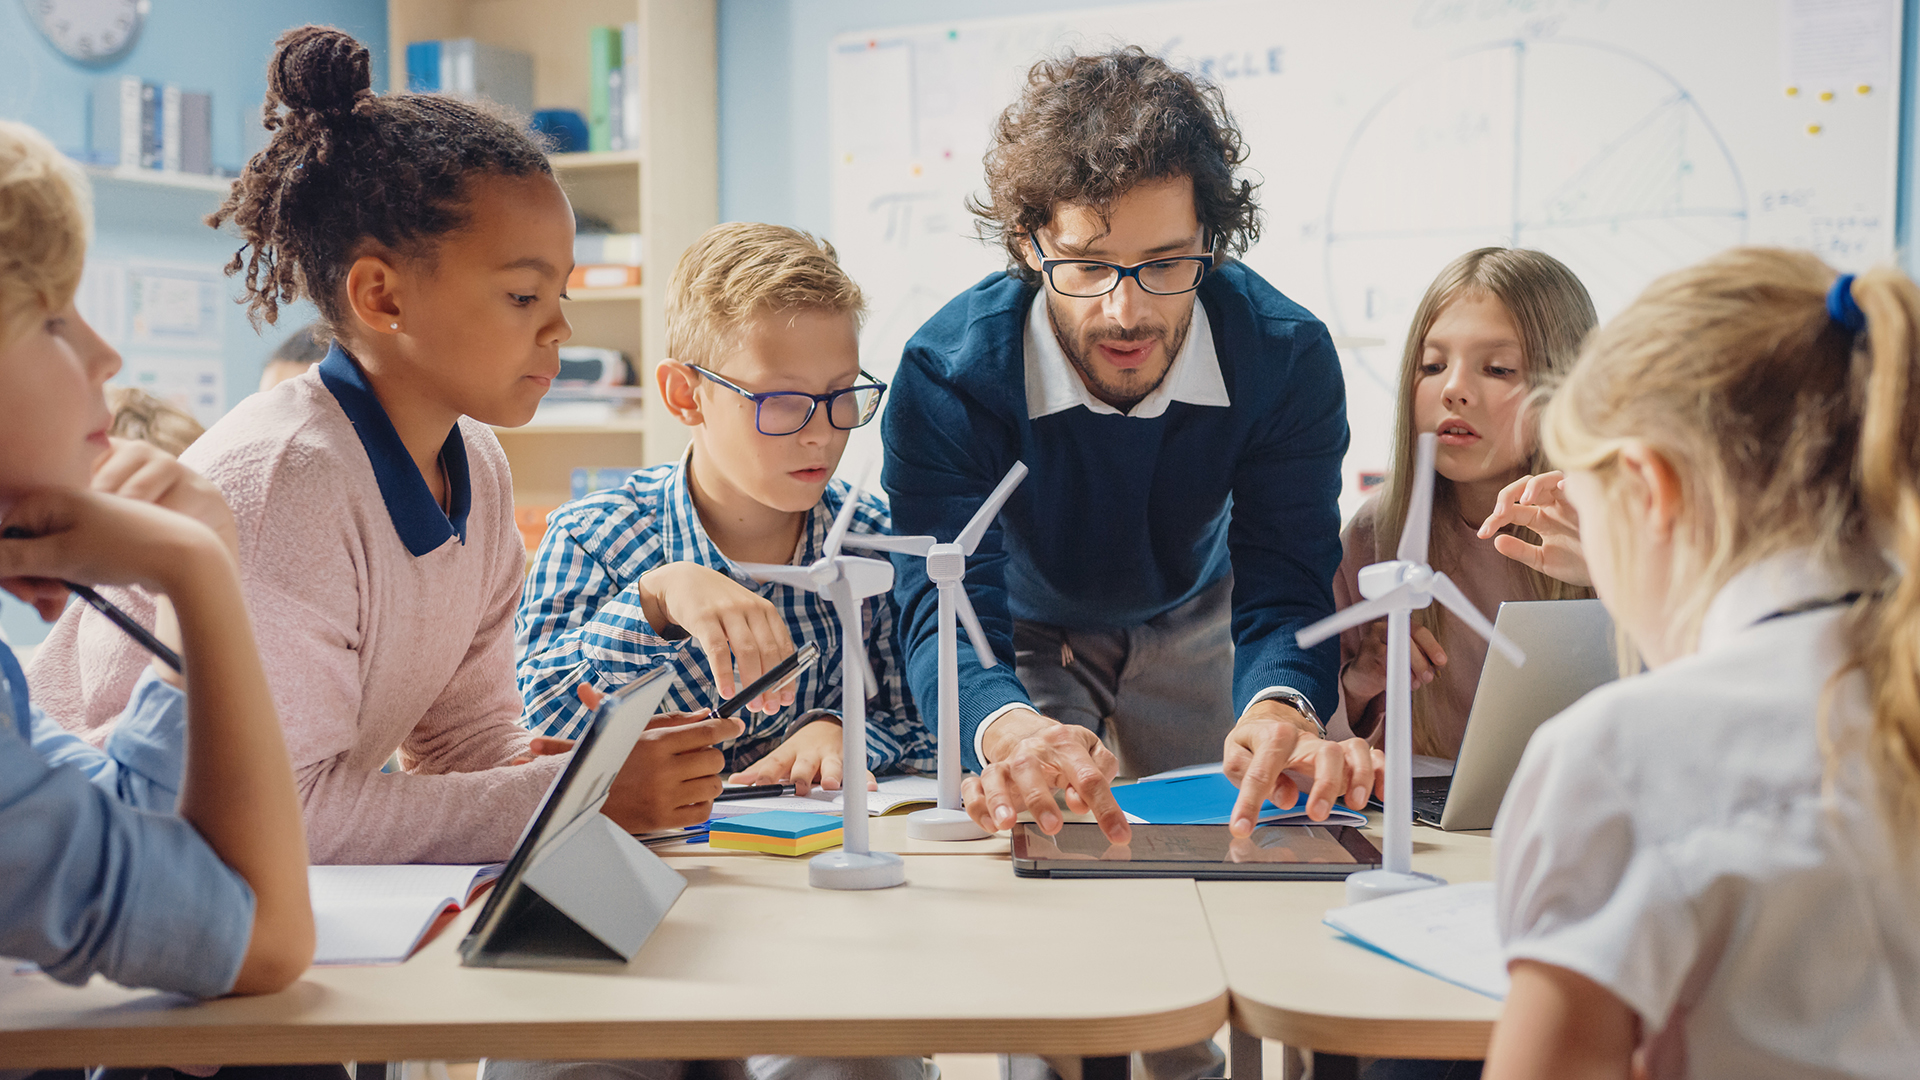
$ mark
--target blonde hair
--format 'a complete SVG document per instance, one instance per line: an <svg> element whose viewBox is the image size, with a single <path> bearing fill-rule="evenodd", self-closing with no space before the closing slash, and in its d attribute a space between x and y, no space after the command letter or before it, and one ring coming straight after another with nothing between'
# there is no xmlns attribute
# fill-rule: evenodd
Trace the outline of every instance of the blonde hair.
<svg viewBox="0 0 1920 1080"><path fill-rule="evenodd" d="M1851 295L1866 317L1867 331L1856 335L1829 317L1826 299L1837 273L1810 253L1749 247L1731 251L1660 279L1595 336L1545 411L1543 441L1552 460L1566 468L1593 472L1616 507L1626 498L1615 472L1620 448L1635 439L1661 454L1678 474L1682 505L1673 581L1690 583L1668 644L1691 650L1712 597L1743 568L1782 552L1810 548L1821 559L1856 561L1859 553L1885 550L1904 568L1920 567L1920 380L1916 380L1920 289L1891 267L1872 270L1851 283ZM1896 829L1909 836L1920 823L1920 579L1889 566L1878 588L1855 604L1850 615L1847 671L1863 672L1874 714L1868 751ZM1633 553L1616 544L1616 573L1629 573Z"/></svg>
<svg viewBox="0 0 1920 1080"><path fill-rule="evenodd" d="M715 369L750 320L765 314L814 309L853 315L857 324L865 311L865 296L840 265L831 244L798 230L769 224L736 222L713 226L682 254L669 285L666 313L667 352L672 359Z"/></svg>
<svg viewBox="0 0 1920 1080"><path fill-rule="evenodd" d="M1403 352L1393 444L1393 464L1375 512L1375 558L1392 559L1406 522L1412 490L1411 468L1415 444L1414 398L1428 333L1445 308L1461 297L1490 296L1504 305L1519 334L1524 360L1523 379L1534 390L1549 385L1574 364L1582 341L1598 322L1588 292L1573 272L1551 256L1535 250L1486 247L1467 252L1446 266L1425 292L1415 310ZM1567 584L1516 562L1513 567L1534 599L1591 598L1593 590ZM1415 753L1451 756L1437 735L1427 709L1431 694L1414 696L1412 732ZM1460 513L1453 483L1436 474L1433 507L1434 516ZM1451 621L1437 604L1414 614L1414 625L1426 627L1443 642ZM1531 447L1523 471L1536 474L1549 468L1528 415L1524 435ZM1450 530L1434 529L1429 561L1437 565L1451 562ZM1538 539L1525 529L1506 530L1530 540Z"/></svg>
<svg viewBox="0 0 1920 1080"><path fill-rule="evenodd" d="M106 400L112 415L110 434L116 437L143 441L177 457L206 430L190 413L137 387L111 386L106 389Z"/></svg>
<svg viewBox="0 0 1920 1080"><path fill-rule="evenodd" d="M65 308L78 290L91 223L90 189L84 174L35 129L14 121L0 120L0 347L9 344L44 314Z"/></svg>

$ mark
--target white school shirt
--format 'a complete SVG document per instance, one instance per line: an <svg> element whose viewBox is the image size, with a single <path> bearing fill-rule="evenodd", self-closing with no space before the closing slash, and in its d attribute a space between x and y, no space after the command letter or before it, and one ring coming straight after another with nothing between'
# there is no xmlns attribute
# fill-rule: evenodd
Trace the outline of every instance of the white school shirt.
<svg viewBox="0 0 1920 1080"><path fill-rule="evenodd" d="M1920 874L1899 868L1861 748L1870 720L1862 676L1847 675L1832 694L1828 731L1841 753L1826 779L1819 723L1823 692L1843 661L1842 605L1774 616L1872 586L1877 568L1833 569L1798 553L1768 559L1735 576L1708 609L1696 654L1597 690L1539 729L1524 755L1495 825L1498 921L1508 960L1529 959L1577 972L1602 985L1639 1014L1652 1077L1915 1077L1920 1066Z"/></svg>

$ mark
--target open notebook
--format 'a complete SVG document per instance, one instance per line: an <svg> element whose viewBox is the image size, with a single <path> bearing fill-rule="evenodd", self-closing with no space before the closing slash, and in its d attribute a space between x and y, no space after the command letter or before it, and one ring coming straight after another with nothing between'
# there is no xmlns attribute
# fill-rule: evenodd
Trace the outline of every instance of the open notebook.
<svg viewBox="0 0 1920 1080"><path fill-rule="evenodd" d="M771 795L759 798L720 801L713 804L711 816L717 818L774 810L832 814L841 812L844 807L840 792L815 788L808 796L788 795ZM907 806L935 804L938 797L938 781L933 776L898 776L879 779L878 790L866 793L869 816L879 816Z"/></svg>
<svg viewBox="0 0 1920 1080"><path fill-rule="evenodd" d="M359 866L310 866L309 885L316 926L316 965L372 965L401 963L421 945L442 916L461 910L501 874L503 863L484 866L420 865Z"/></svg>

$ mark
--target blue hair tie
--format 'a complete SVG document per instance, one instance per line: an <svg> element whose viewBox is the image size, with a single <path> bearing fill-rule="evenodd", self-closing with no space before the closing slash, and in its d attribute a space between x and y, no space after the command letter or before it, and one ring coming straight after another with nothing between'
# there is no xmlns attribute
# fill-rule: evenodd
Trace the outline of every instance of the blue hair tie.
<svg viewBox="0 0 1920 1080"><path fill-rule="evenodd" d="M1843 274L1835 282L1827 294L1826 301L1827 311L1831 320L1853 334L1857 334L1866 329L1867 321L1865 313L1860 309L1851 293L1851 286L1856 276L1852 274Z"/></svg>

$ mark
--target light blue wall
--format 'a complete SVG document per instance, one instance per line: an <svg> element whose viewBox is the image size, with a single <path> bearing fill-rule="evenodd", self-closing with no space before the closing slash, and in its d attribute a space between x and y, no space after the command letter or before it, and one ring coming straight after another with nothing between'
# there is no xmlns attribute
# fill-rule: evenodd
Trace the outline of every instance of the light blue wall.
<svg viewBox="0 0 1920 1080"><path fill-rule="evenodd" d="M720 217L724 220L754 220L785 224L825 235L830 226L827 65L831 38L852 30L1118 5L1146 0L719 0ZM1914 167L1920 138L1920 0L1905 0L1905 83L1897 228L1902 262L1908 273L1920 277L1913 239L1915 208L1920 200L1920 168Z"/></svg>
<svg viewBox="0 0 1920 1080"><path fill-rule="evenodd" d="M125 58L105 68L87 68L60 55L33 27L21 2L0 0L0 116L32 125L69 153L86 149L89 97L96 78L126 75L212 93L215 165L238 170L248 145L242 127L258 127L265 90L265 68L275 40L285 29L312 21L337 26L365 42L372 53L374 86L386 86L387 27L386 0L154 0L143 34ZM110 182L96 185L97 233L90 255L95 258L178 262L216 268L231 257L238 243L199 224L219 203L215 194ZM278 326L257 337L237 306L226 314L223 359L229 405L256 387L262 361L287 332L313 317L308 307L289 311ZM0 600L0 626L17 645L39 641L44 632L33 614L9 597Z"/></svg>

